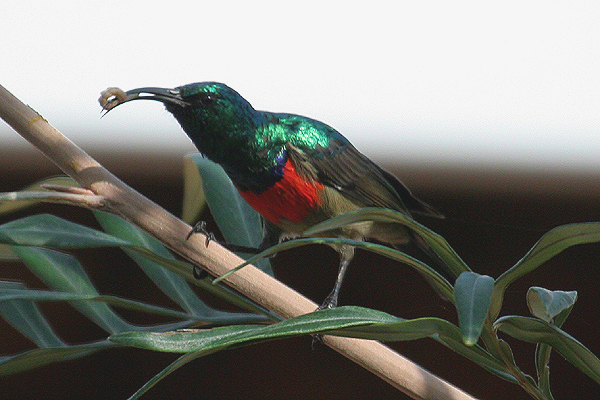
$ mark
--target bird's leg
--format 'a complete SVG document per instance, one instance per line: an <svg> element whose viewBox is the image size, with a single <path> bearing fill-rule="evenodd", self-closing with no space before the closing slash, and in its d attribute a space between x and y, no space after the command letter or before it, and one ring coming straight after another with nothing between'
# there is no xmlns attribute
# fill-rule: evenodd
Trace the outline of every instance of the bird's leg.
<svg viewBox="0 0 600 400"><path fill-rule="evenodd" d="M350 264L351 258L347 258L341 255L339 269L337 278L333 289L330 293L325 299L323 303L319 306L318 310L330 309L336 307L338 303L338 299L343 280L349 264Z"/></svg>
<svg viewBox="0 0 600 400"><path fill-rule="evenodd" d="M349 258L345 257L340 253L340 263L337 278L333 289L330 293L325 299L323 303L317 308L317 311L328 309L331 309L337 307L339 294L345 274L352 258L352 256ZM317 333L313 335L311 347L314 350L319 342L322 342L322 335Z"/></svg>

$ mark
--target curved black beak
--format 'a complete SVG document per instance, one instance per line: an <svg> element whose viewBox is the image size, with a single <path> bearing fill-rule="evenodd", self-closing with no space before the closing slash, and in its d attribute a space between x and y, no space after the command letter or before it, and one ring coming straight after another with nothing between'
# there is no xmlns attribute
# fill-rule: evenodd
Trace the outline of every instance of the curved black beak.
<svg viewBox="0 0 600 400"><path fill-rule="evenodd" d="M181 107L185 107L190 104L182 99L179 89L173 89L153 87L146 87L144 88L138 88L125 92L118 88L109 88L102 92L99 102L104 111L108 112L119 105L134 100L138 100L142 99L159 101L167 105L175 105Z"/></svg>

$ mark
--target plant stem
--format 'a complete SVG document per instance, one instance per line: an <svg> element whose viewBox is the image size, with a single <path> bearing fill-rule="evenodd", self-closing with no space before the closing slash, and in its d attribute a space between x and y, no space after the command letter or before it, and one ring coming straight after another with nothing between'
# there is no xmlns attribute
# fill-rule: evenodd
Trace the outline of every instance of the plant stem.
<svg viewBox="0 0 600 400"><path fill-rule="evenodd" d="M119 215L155 237L176 253L215 276L220 276L243 262L241 258L215 243L205 247L205 237L199 233L186 240L186 236L191 227L150 201L122 182L54 128L36 112L21 102L0 85L0 116L20 134L49 158L64 172L73 178L84 188L106 199L105 210ZM378 342L358 339L324 336L324 343L377 375L414 399L474 399L467 394L430 373ZM316 304L256 268L249 266L224 280L226 284L270 310L286 318L311 312L318 308ZM189 268L178 272L194 284L193 270Z"/></svg>
<svg viewBox="0 0 600 400"><path fill-rule="evenodd" d="M498 355L506 367L506 372L513 376L517 380L519 385L529 394L534 398L538 400L548 400L539 388L531 382L527 375L516 366L513 359L509 358L506 353L501 347L500 341L490 319L488 318L485 323L484 327L485 337L486 338L485 342L486 346L491 353L498 359Z"/></svg>

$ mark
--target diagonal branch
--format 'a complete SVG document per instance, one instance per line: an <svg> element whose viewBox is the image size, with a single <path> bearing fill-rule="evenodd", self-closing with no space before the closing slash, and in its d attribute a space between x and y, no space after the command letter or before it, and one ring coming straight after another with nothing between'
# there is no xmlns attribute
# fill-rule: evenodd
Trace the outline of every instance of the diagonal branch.
<svg viewBox="0 0 600 400"><path fill-rule="evenodd" d="M191 227L149 200L121 181L54 128L35 111L20 101L0 85L0 116L21 135L49 158L64 172L73 178L84 188L105 199L105 208L131 222L155 237L176 253L206 270L214 276L220 276L242 263L242 259L215 243L205 246L205 237L199 233L186 240L186 236ZM359 339L325 336L324 343L377 375L414 399L474 399L465 393L435 376L378 342ZM285 317L296 316L314 311L318 305L256 268L249 266L226 278L223 282L272 311ZM194 283L193 270L179 271L190 282Z"/></svg>

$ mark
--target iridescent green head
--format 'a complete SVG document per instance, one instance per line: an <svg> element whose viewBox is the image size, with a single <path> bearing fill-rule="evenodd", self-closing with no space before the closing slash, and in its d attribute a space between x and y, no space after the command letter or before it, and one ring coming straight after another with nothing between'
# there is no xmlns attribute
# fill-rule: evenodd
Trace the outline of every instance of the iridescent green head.
<svg viewBox="0 0 600 400"><path fill-rule="evenodd" d="M229 135L241 134L242 132L255 127L259 116L249 103L235 91L222 83L207 82L184 85L175 89L178 93L178 98L187 104L182 108L179 102L165 102L166 107L177 119L188 134L194 141L194 135L205 133L224 138Z"/></svg>

